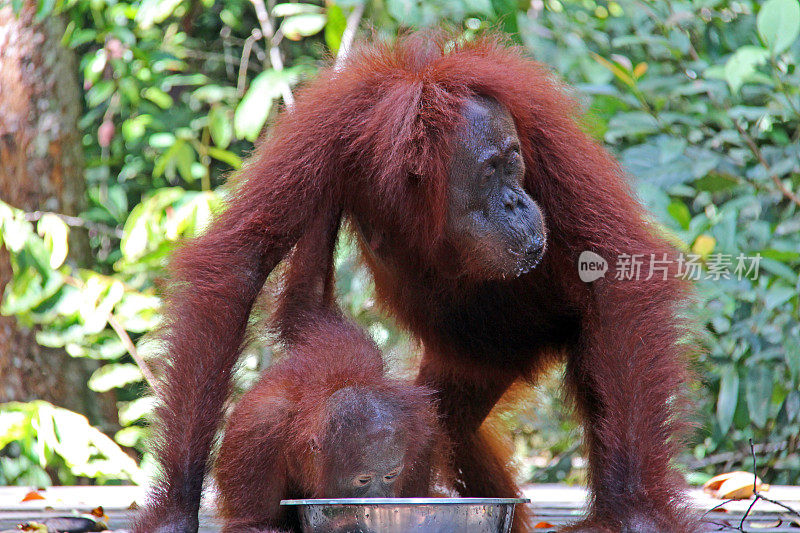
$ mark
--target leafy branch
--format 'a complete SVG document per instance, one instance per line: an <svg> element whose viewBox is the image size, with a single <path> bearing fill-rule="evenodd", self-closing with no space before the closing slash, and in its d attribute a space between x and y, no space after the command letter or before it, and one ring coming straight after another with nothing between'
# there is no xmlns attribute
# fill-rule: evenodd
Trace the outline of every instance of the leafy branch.
<svg viewBox="0 0 800 533"><path fill-rule="evenodd" d="M737 121L734 121L736 128L748 146L759 162L765 169L776 186L786 198L790 200L797 205L800 206L800 198L785 186L777 175L772 171L771 167L766 160L756 142L752 138Z"/></svg>

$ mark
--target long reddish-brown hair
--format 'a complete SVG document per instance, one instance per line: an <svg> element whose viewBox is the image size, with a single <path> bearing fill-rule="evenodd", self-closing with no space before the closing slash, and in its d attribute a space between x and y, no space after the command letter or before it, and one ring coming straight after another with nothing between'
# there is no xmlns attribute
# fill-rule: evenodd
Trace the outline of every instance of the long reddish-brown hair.
<svg viewBox="0 0 800 533"><path fill-rule="evenodd" d="M326 68L298 91L294 107L284 112L239 175L240 183L226 209L203 236L176 251L169 268L175 281L167 305L165 325L166 368L155 449L163 469L162 481L154 489L153 502L142 519L140 532L167 515L196 511L210 449L230 387L230 373L239 355L252 305L267 277L302 235L314 230L313 220L330 213L341 213L369 227L380 228L386 247L381 259L403 263L402 276L435 268L447 254L444 231L451 138L463 120L461 112L466 101L476 95L493 98L509 111L517 127L526 167L525 189L543 209L549 231L548 254L530 279L556 272L551 289L575 308L568 311L584 314L585 350L624 343L620 350L641 350L633 338L620 340L618 328L609 329L597 308L610 305L626 314L613 320L669 324L651 335L649 353L660 362L657 370L643 360L623 369L634 374L646 366L659 398L673 390L685 376L681 362L671 357L679 334L671 317L681 284L673 279L643 287L641 283L605 284L593 296L571 278L578 252L589 249L607 256L668 251L668 247L652 236L641 207L633 198L615 161L576 125L576 104L549 71L497 35L455 43L442 36L420 34L403 37L393 44L368 44L356 48L341 69ZM380 295L400 320L418 334L432 328L418 308L448 286L429 287L415 299L402 296L404 283L375 273ZM679 424L657 418L652 424L658 469L671 454L668 436ZM519 371L497 363L492 370L512 376ZM572 366L582 372L585 361L575 359ZM594 369L613 375L616 367ZM480 380L481 366L469 376ZM452 375L467 376L466 371L456 369ZM440 277L441 284L460 282Z"/></svg>

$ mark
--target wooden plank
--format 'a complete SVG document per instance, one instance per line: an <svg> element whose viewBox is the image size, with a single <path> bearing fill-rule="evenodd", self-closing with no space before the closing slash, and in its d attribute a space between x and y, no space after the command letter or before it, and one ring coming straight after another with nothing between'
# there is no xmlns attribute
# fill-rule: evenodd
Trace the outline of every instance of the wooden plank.
<svg viewBox="0 0 800 533"><path fill-rule="evenodd" d="M144 488L131 486L74 486L70 487L51 487L41 492L45 499L26 502L20 501L30 489L26 487L0 487L0 531L14 529L17 524L28 521L38 521L51 516L68 515L74 512L87 512L101 504L110 518L110 526L116 531L125 531L130 524L131 506L135 501L139 506L144 500ZM559 526L579 519L585 509L588 494L583 488L543 484L525 486L524 495L531 499L537 520ZM751 514L751 520L746 523L745 530L772 533L798 533L800 529L791 526L786 520L779 527L762 527L783 517L781 508L767 502L759 501ZM716 512L709 515L710 520L737 525L752 500L730 502L725 507L726 512ZM800 511L800 486L773 486L765 494ZM205 498L201 518L201 533L219 532L219 526L213 516L213 498L210 494ZM693 490L689 493L691 505L702 512L721 502L704 494L699 490Z"/></svg>

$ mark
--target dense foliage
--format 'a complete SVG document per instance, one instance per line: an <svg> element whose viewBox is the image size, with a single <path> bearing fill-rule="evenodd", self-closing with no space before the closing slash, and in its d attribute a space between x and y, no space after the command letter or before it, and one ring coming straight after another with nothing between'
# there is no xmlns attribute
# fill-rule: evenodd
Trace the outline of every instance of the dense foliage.
<svg viewBox="0 0 800 533"><path fill-rule="evenodd" d="M146 462L144 419L152 404L142 380L158 351L146 334L157 326L160 299L156 281L175 242L200 230L224 200L224 178L239 166L255 140L291 96L291 88L313 73L330 57L347 50L350 27L360 24L362 34L390 37L406 27L447 25L462 40L488 28L501 28L572 84L588 112L587 129L616 153L629 172L636 191L670 239L699 264L696 311L703 327L695 396L700 424L685 462L696 478L721 469L746 465L749 437L756 441L766 481L800 482L800 281L800 39L800 5L797 0L738 1L454 0L441 2L391 0L264 4L259 0L41 0L40 16L64 16L70 21L63 42L80 56L85 105L82 121L89 205L85 213L95 254L92 269L78 269L65 260L69 220L52 213L34 217L0 202L0 238L11 253L15 277L5 290L1 311L39 329L38 342L105 362L87 384L95 391L116 391L122 428L113 438ZM77 461L61 426L74 414L37 403L0 406L2 483L47 483L82 478L139 480L139 474L114 445L87 431L86 450ZM561 408L557 389L546 383L503 420L513 429L528 479L556 481L580 476L581 466L574 425ZM407 361L416 348L373 308L369 278L355 260L353 243L342 244L337 262L341 300L394 359ZM244 380L270 362L269 342L248 352L243 365ZM758 275L739 276L735 270L738 257L757 258Z"/></svg>

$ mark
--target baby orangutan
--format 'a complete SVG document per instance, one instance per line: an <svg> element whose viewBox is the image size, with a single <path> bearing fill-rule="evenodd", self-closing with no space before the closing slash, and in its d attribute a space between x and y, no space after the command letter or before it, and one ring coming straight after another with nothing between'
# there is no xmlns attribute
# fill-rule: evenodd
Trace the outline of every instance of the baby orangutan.
<svg viewBox="0 0 800 533"><path fill-rule="evenodd" d="M307 329L307 341L294 346L287 357L266 371L255 387L243 396L230 417L217 461L216 474L221 494L220 500L225 532L299 531L299 521L293 513L279 506L282 498L396 497L428 496L430 473L419 471L418 465L429 464L435 441L437 420L430 392L424 388L385 377L381 352L358 328L337 317L323 317Z"/></svg>
<svg viewBox="0 0 800 533"><path fill-rule="evenodd" d="M345 319L332 303L330 268L319 295L320 284L303 275L307 264L291 263L274 322L289 353L264 373L259 382L240 399L229 419L216 465L216 476L221 494L220 501L225 533L299 531L299 521L295 512L279 505L282 498L417 497L429 495L432 477L430 468L437 463L442 441L431 391L424 387L386 377L381 352L359 327ZM297 247L313 247L313 243L301 242ZM334 242L336 226L329 229ZM326 245L317 247L324 255ZM317 301L309 307L308 298Z"/></svg>

